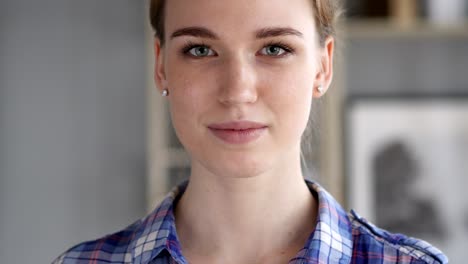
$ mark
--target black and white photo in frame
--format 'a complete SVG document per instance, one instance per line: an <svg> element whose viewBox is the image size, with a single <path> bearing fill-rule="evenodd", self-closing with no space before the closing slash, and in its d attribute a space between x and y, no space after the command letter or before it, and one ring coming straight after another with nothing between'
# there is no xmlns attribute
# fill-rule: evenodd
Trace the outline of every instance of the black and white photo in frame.
<svg viewBox="0 0 468 264"><path fill-rule="evenodd" d="M441 98L435 97L409 98L399 97L368 97L351 99L346 109L347 150L346 152L349 207L356 209L363 216L383 228L393 232L402 233L424 239L437 246L448 255L452 263L464 263L468 239L468 98L452 97Z"/></svg>

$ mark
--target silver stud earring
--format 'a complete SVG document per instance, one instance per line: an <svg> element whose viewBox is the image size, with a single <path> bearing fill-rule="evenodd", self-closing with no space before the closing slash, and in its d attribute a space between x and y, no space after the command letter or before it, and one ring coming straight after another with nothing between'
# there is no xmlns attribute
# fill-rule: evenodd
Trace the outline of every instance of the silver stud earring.
<svg viewBox="0 0 468 264"><path fill-rule="evenodd" d="M319 85L317 88L317 89L319 93L323 93L324 91L324 89L322 85Z"/></svg>
<svg viewBox="0 0 468 264"><path fill-rule="evenodd" d="M161 94L162 94L163 97L167 97L169 93L168 89L164 89Z"/></svg>

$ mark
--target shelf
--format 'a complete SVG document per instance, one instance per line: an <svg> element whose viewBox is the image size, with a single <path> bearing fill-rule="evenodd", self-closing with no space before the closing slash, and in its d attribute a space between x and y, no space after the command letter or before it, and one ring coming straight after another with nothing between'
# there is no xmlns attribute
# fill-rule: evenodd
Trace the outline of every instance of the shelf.
<svg viewBox="0 0 468 264"><path fill-rule="evenodd" d="M349 19L344 21L342 29L342 32L345 39L360 38L432 38L436 37L438 38L442 37L455 38L468 38L468 21L455 25L441 25L433 24L424 20L418 20L408 24L399 24L398 22L387 19Z"/></svg>

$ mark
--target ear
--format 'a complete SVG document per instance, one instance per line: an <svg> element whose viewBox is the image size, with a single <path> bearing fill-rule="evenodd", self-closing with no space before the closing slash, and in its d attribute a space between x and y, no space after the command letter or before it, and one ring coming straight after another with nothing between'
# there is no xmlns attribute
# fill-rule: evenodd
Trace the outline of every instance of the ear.
<svg viewBox="0 0 468 264"><path fill-rule="evenodd" d="M164 50L161 46L161 42L159 38L155 38L154 43L154 55L155 57L154 80L159 91L162 92L163 89L167 89L167 83L165 70L164 65Z"/></svg>
<svg viewBox="0 0 468 264"><path fill-rule="evenodd" d="M325 42L324 47L320 48L320 55L319 68L315 78L314 87L313 86L314 91L313 94L314 98L318 98L324 95L330 86L333 76L333 60L334 48L335 42L333 37L328 37ZM321 94L316 88L321 85L324 91Z"/></svg>

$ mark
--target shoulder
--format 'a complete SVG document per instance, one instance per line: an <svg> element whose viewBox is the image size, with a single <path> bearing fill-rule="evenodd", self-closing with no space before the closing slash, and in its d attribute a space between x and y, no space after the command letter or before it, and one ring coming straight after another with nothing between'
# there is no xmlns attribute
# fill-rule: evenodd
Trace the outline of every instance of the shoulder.
<svg viewBox="0 0 468 264"><path fill-rule="evenodd" d="M188 182L184 182L174 188L150 214L142 218L118 232L94 240L81 243L69 249L54 260L51 264L86 264L91 263L96 264L113 263L111 264L147 263L148 259L160 256L154 263L167 263L165 260L166 254L164 250L175 236L175 223L172 209L174 201L186 188Z"/></svg>
<svg viewBox="0 0 468 264"><path fill-rule="evenodd" d="M70 264L93 263L132 263L132 247L134 239L139 231L139 228L141 224L141 220L138 220L124 229L115 233L93 240L84 242L74 246L63 253L52 262L52 264Z"/></svg>
<svg viewBox="0 0 468 264"><path fill-rule="evenodd" d="M360 216L356 212L351 211L348 216L350 220L352 228L353 244L353 257L358 264L360 260L366 260L373 259L377 261L371 263L406 263L411 264L415 263L440 264L448 263L447 257L438 249L426 242L422 240L417 239L400 234L393 234L377 227Z"/></svg>

